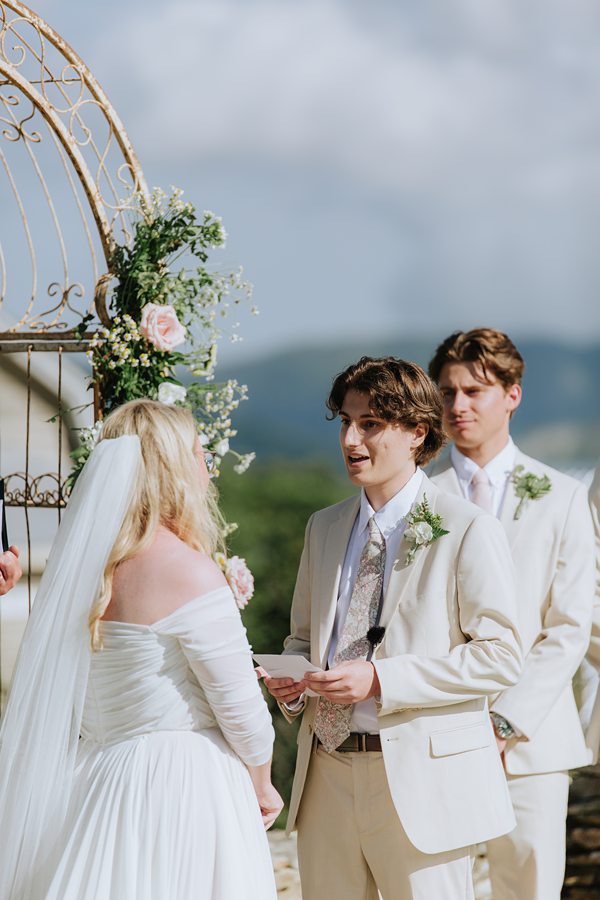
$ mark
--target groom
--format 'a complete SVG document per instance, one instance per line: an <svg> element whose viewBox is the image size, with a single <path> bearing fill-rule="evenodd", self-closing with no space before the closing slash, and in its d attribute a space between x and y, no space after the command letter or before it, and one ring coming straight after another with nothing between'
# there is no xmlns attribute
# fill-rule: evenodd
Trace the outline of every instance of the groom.
<svg viewBox="0 0 600 900"><path fill-rule="evenodd" d="M304 900L376 900L379 891L385 900L454 900L473 897L470 846L513 829L514 818L487 708L487 697L516 683L521 664L510 553L501 527L493 517L435 487L419 468L437 454L443 442L441 398L435 385L417 365L394 358L363 358L336 377L327 403L333 417L339 417L341 450L350 481L361 489L359 495L313 515L309 522L293 600L291 632L285 643L285 653L302 655L327 671L305 676L302 682L267 677L266 684L289 720L301 715L298 756L287 827L298 827L298 851Z"/></svg>
<svg viewBox="0 0 600 900"><path fill-rule="evenodd" d="M520 683L503 690L491 705L494 724L502 754L518 826L512 833L487 843L494 900L559 900L565 867L565 832L569 779L567 770L592 762L592 751L586 746L571 683L588 645L593 593L593 533L584 485L523 454L512 442L509 431L510 420L520 403L524 361L512 341L500 331L482 328L450 335L438 348L428 368L442 390L446 428L454 442L448 462L434 469L432 478L438 487L455 495L462 495L500 519L509 539L516 571L520 626L526 655Z"/></svg>

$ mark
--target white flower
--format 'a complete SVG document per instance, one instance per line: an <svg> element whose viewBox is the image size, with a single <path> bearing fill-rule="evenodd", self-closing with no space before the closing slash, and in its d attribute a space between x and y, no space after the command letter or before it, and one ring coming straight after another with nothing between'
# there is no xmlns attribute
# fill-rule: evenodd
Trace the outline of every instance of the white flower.
<svg viewBox="0 0 600 900"><path fill-rule="evenodd" d="M223 439L218 442L214 448L214 452L217 456L224 457L229 451L229 443L228 439Z"/></svg>
<svg viewBox="0 0 600 900"><path fill-rule="evenodd" d="M82 428L80 431L80 440L82 445L91 451L96 445L100 439L103 423L102 421L98 421L91 428Z"/></svg>
<svg viewBox="0 0 600 900"><path fill-rule="evenodd" d="M433 537L433 531L431 527L427 522L421 521L415 523L406 529L405 536L407 540L418 546L429 543Z"/></svg>
<svg viewBox="0 0 600 900"><path fill-rule="evenodd" d="M234 467L234 471L238 474L242 474L247 471L250 465L256 457L256 453L252 452L242 456L239 461Z"/></svg>
<svg viewBox="0 0 600 900"><path fill-rule="evenodd" d="M176 402L182 402L186 399L187 391L182 385L177 385L170 382L162 382L158 388L158 400L167 405L172 405Z"/></svg>

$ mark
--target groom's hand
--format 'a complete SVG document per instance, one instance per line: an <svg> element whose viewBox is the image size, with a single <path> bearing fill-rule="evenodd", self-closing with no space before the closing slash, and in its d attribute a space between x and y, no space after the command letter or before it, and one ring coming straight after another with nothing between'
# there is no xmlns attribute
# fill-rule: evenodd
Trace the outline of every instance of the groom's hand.
<svg viewBox="0 0 600 900"><path fill-rule="evenodd" d="M292 703L297 700L304 691L306 686L304 681L298 682L294 682L292 678L273 678L265 675L264 683L271 695L280 703Z"/></svg>
<svg viewBox="0 0 600 900"><path fill-rule="evenodd" d="M372 663L362 660L343 661L331 669L323 672L307 672L305 676L306 684L309 688L332 702L342 704L356 703L380 694L380 685L376 670Z"/></svg>

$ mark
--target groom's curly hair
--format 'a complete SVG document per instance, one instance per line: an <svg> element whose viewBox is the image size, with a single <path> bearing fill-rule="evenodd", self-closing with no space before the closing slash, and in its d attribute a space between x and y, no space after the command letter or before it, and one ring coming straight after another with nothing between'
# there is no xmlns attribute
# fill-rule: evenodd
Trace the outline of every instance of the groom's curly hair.
<svg viewBox="0 0 600 900"><path fill-rule="evenodd" d="M368 395L370 408L377 417L410 430L421 424L428 429L423 443L415 450L415 463L423 467L436 456L445 443L443 424L443 401L438 387L418 364L393 357L374 358L365 356L335 377L326 405L330 412L329 419L334 419L341 412L347 391L352 390Z"/></svg>

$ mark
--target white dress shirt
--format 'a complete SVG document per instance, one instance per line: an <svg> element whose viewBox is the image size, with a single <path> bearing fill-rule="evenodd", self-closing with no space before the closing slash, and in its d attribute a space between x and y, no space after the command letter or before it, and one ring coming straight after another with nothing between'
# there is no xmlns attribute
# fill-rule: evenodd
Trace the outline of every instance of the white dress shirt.
<svg viewBox="0 0 600 900"><path fill-rule="evenodd" d="M498 454L483 467L490 480L492 491L492 513L498 518L509 480L515 466L516 456L516 447L510 436L506 445ZM480 467L471 459L463 454L453 445L450 452L451 461L457 475L461 490L465 498L471 500L471 494L470 490L472 478Z"/></svg>
<svg viewBox="0 0 600 900"><path fill-rule="evenodd" d="M361 501L360 510L353 527L347 548L340 580L336 613L328 654L328 665L332 667L338 640L346 618L358 572L360 558L368 537L368 523L372 515L385 540L386 552L384 575L384 592L386 589L394 562L398 555L401 541L406 525L406 519L415 501L421 486L423 474L418 468L406 485L377 512L373 510L364 491L361 492ZM351 723L351 730L370 734L379 733L379 727L374 698L355 703Z"/></svg>

